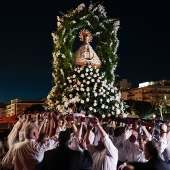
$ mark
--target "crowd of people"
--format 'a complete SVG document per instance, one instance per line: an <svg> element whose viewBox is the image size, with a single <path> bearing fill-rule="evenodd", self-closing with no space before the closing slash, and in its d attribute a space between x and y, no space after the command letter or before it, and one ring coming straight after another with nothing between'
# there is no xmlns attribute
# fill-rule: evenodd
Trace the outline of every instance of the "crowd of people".
<svg viewBox="0 0 170 170"><path fill-rule="evenodd" d="M6 139L0 141L0 158L1 170L6 170L10 169L19 170L124 170L122 169L135 170L170 170L170 121L159 124L159 128L154 126L152 127L141 124L138 119L124 123L117 122L113 120L104 121L104 119L95 117L85 117L85 115L73 115L75 114L65 115L57 114L54 112L44 112L46 113L41 113L21 115L18 116L19 119L13 127Z"/></svg>

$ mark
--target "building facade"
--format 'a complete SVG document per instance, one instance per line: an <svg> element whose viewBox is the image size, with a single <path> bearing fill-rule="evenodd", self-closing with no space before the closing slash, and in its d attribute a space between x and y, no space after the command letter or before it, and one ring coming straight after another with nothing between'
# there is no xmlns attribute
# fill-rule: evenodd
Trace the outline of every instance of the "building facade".
<svg viewBox="0 0 170 170"><path fill-rule="evenodd" d="M6 106L6 108L3 112L3 117L7 117L15 115L23 114L26 108L27 108L33 105L38 104L44 104L45 100L46 99L32 100L26 100L14 99L9 102L8 103Z"/></svg>

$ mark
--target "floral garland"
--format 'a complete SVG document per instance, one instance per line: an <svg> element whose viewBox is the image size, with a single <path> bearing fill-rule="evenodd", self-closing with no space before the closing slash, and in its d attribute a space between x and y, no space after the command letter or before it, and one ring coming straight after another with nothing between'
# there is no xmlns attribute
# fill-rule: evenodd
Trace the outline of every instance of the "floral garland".
<svg viewBox="0 0 170 170"><path fill-rule="evenodd" d="M54 79L54 86L48 95L47 100L45 104L45 108L51 110L56 110L63 113L69 112L73 112L74 104L78 110L83 110L90 114L97 114L104 115L119 114L124 112L124 103L120 99L120 93L117 88L113 88L113 83L115 78L114 71L117 65L118 57L116 53L119 42L117 38L117 33L119 26L119 21L107 17L104 7L100 3L93 4L91 3L88 8L84 4L80 4L75 10L70 10L67 14L61 13L61 17L57 16L57 24L58 28L55 33L52 33L54 43L53 62L53 71L52 75ZM95 50L97 52L102 64L100 69L90 66L79 67L75 65L73 58L73 48L76 36L78 38L78 33L84 29L89 29L97 40L98 43ZM93 24L98 23L100 24Z"/></svg>

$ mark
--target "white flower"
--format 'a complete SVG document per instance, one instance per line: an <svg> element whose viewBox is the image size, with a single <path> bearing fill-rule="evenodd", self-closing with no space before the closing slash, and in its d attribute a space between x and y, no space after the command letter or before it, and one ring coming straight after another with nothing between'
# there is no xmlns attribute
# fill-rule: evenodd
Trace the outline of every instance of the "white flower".
<svg viewBox="0 0 170 170"><path fill-rule="evenodd" d="M102 118L105 118L105 115L103 113Z"/></svg>
<svg viewBox="0 0 170 170"><path fill-rule="evenodd" d="M68 96L71 98L74 96L71 94Z"/></svg>
<svg viewBox="0 0 170 170"><path fill-rule="evenodd" d="M96 70L96 73L100 72L99 71L98 67Z"/></svg>
<svg viewBox="0 0 170 170"><path fill-rule="evenodd" d="M86 89L87 93L90 89L88 86Z"/></svg>
<svg viewBox="0 0 170 170"><path fill-rule="evenodd" d="M81 87L84 87L84 84L81 84Z"/></svg>
<svg viewBox="0 0 170 170"><path fill-rule="evenodd" d="M80 77L84 78L84 74L81 74Z"/></svg>
<svg viewBox="0 0 170 170"><path fill-rule="evenodd" d="M77 22L75 21L74 19L72 22L73 24Z"/></svg>
<svg viewBox="0 0 170 170"><path fill-rule="evenodd" d="M64 87L65 86L68 84L64 83Z"/></svg>
<svg viewBox="0 0 170 170"><path fill-rule="evenodd" d="M77 71L77 68L74 68L74 71Z"/></svg>
<svg viewBox="0 0 170 170"><path fill-rule="evenodd" d="M88 73L85 73L85 76L88 76Z"/></svg>
<svg viewBox="0 0 170 170"><path fill-rule="evenodd" d="M84 91L84 88L80 88L80 91Z"/></svg>
<svg viewBox="0 0 170 170"><path fill-rule="evenodd" d="M72 83L72 80L69 80L69 83Z"/></svg>
<svg viewBox="0 0 170 170"><path fill-rule="evenodd" d="M93 109L94 112L96 112L96 109Z"/></svg>
<svg viewBox="0 0 170 170"><path fill-rule="evenodd" d="M84 104L84 100L81 100L81 104Z"/></svg>
<svg viewBox="0 0 170 170"><path fill-rule="evenodd" d="M92 111L94 109L91 107L89 107L89 110Z"/></svg>
<svg viewBox="0 0 170 170"><path fill-rule="evenodd" d="M93 106L97 106L97 103L94 103Z"/></svg>
<svg viewBox="0 0 170 170"><path fill-rule="evenodd" d="M87 79L91 79L90 75L89 77L88 75Z"/></svg>
<svg viewBox="0 0 170 170"><path fill-rule="evenodd" d="M110 100L109 99L106 100L109 104Z"/></svg>
<svg viewBox="0 0 170 170"><path fill-rule="evenodd" d="M94 96L97 97L97 93L94 93Z"/></svg>
<svg viewBox="0 0 170 170"><path fill-rule="evenodd" d="M101 107L102 108L103 108L104 110L105 106L103 103Z"/></svg>
<svg viewBox="0 0 170 170"><path fill-rule="evenodd" d="M98 78L97 82L100 83L100 80Z"/></svg>
<svg viewBox="0 0 170 170"><path fill-rule="evenodd" d="M116 114L120 114L121 113L120 109L117 108L116 110Z"/></svg>
<svg viewBox="0 0 170 170"><path fill-rule="evenodd" d="M108 109L108 106L105 105L105 108Z"/></svg>
<svg viewBox="0 0 170 170"><path fill-rule="evenodd" d="M95 82L95 80L93 79L91 79L91 82Z"/></svg>
<svg viewBox="0 0 170 170"><path fill-rule="evenodd" d="M94 74L94 77L97 77L97 74Z"/></svg>
<svg viewBox="0 0 170 170"><path fill-rule="evenodd" d="M90 81L87 81L86 84L90 84Z"/></svg>
<svg viewBox="0 0 170 170"><path fill-rule="evenodd" d="M90 96L90 93L88 91L87 96Z"/></svg>
<svg viewBox="0 0 170 170"><path fill-rule="evenodd" d="M89 98L86 98L86 102L89 102Z"/></svg>
<svg viewBox="0 0 170 170"><path fill-rule="evenodd" d="M79 87L77 87L76 90L79 91Z"/></svg>
<svg viewBox="0 0 170 170"><path fill-rule="evenodd" d="M109 117L112 115L109 113L106 115Z"/></svg>
<svg viewBox="0 0 170 170"><path fill-rule="evenodd" d="M114 89L111 89L111 92L114 93Z"/></svg>
<svg viewBox="0 0 170 170"><path fill-rule="evenodd" d="M86 68L86 72L89 72L89 70L90 69Z"/></svg>
<svg viewBox="0 0 170 170"><path fill-rule="evenodd" d="M100 102L104 101L102 100L104 99L100 98Z"/></svg>
<svg viewBox="0 0 170 170"><path fill-rule="evenodd" d="M90 72L90 75L93 75L93 72Z"/></svg>
<svg viewBox="0 0 170 170"><path fill-rule="evenodd" d="M74 74L73 77L74 78L77 76Z"/></svg>

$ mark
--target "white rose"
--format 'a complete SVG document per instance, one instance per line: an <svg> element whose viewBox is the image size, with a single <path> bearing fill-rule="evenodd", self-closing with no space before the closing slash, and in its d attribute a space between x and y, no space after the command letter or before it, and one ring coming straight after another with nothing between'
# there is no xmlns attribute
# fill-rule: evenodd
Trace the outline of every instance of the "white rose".
<svg viewBox="0 0 170 170"><path fill-rule="evenodd" d="M89 107L89 110L92 111L94 109L91 107Z"/></svg>
<svg viewBox="0 0 170 170"><path fill-rule="evenodd" d="M69 80L69 83L72 83L72 80Z"/></svg>
<svg viewBox="0 0 170 170"><path fill-rule="evenodd" d="M84 100L81 100L81 104L84 104Z"/></svg>
<svg viewBox="0 0 170 170"><path fill-rule="evenodd" d="M87 81L86 84L90 84L90 81Z"/></svg>
<svg viewBox="0 0 170 170"><path fill-rule="evenodd" d="M105 106L103 103L101 107L102 108L103 108L104 110Z"/></svg>
<svg viewBox="0 0 170 170"><path fill-rule="evenodd" d="M90 75L93 75L93 72L90 72Z"/></svg>
<svg viewBox="0 0 170 170"><path fill-rule="evenodd" d="M73 77L74 78L77 76L74 74Z"/></svg>
<svg viewBox="0 0 170 170"><path fill-rule="evenodd" d="M93 106L97 106L97 103L94 103Z"/></svg>
<svg viewBox="0 0 170 170"><path fill-rule="evenodd" d="M105 115L102 115L102 118L105 118Z"/></svg>
<svg viewBox="0 0 170 170"><path fill-rule="evenodd" d="M116 114L120 115L119 114L121 113L120 109L116 109Z"/></svg>
<svg viewBox="0 0 170 170"><path fill-rule="evenodd" d="M93 79L91 79L91 82L95 82L95 80Z"/></svg>
<svg viewBox="0 0 170 170"><path fill-rule="evenodd" d="M90 69L86 68L86 72L89 72L89 70Z"/></svg>
<svg viewBox="0 0 170 170"><path fill-rule="evenodd" d="M109 104L110 100L109 99L106 100Z"/></svg>
<svg viewBox="0 0 170 170"><path fill-rule="evenodd" d="M88 76L88 73L85 73L85 76Z"/></svg>
<svg viewBox="0 0 170 170"><path fill-rule="evenodd" d="M94 93L94 96L97 97L97 93Z"/></svg>
<svg viewBox="0 0 170 170"><path fill-rule="evenodd" d="M110 113L106 115L109 117L112 115Z"/></svg>
<svg viewBox="0 0 170 170"><path fill-rule="evenodd" d="M80 77L84 78L84 74L81 74Z"/></svg>
<svg viewBox="0 0 170 170"><path fill-rule="evenodd" d="M88 86L86 89L87 93L90 89Z"/></svg>
<svg viewBox="0 0 170 170"><path fill-rule="evenodd" d="M86 98L86 102L89 102L89 98Z"/></svg>

